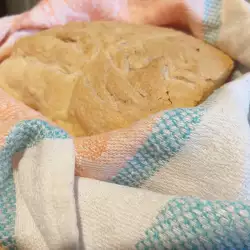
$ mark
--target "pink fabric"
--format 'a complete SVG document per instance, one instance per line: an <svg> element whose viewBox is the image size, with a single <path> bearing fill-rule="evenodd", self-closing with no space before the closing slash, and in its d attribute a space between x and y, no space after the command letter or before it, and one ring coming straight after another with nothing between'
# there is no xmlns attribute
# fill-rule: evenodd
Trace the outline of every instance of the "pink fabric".
<svg viewBox="0 0 250 250"><path fill-rule="evenodd" d="M73 21L110 20L116 20L124 22L139 23L144 23L163 26L171 26L189 31L199 38L203 38L202 25L202 21L200 15L203 11L204 0L118 0L46 0L42 0L34 8L29 11L19 15L11 16L0 19L0 61L9 56L14 42L21 37L31 34L40 30L49 28L58 25L62 25L68 22Z"/></svg>
<svg viewBox="0 0 250 250"><path fill-rule="evenodd" d="M152 127L162 114L159 113L147 119L139 121L129 128L117 130L111 132L89 137L82 137L74 138L74 142L76 151L76 164L75 175L101 180L108 180L117 173L136 152L138 149L144 142L152 131ZM0 88L0 148L5 144L5 140L11 128L19 122L24 120L39 119L44 120L50 123L44 116L11 97L2 90Z"/></svg>

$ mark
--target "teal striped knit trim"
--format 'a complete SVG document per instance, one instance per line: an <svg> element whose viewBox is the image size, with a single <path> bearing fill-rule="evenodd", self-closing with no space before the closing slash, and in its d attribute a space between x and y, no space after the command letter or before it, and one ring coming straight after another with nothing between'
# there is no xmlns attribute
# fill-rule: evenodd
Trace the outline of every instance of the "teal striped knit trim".
<svg viewBox="0 0 250 250"><path fill-rule="evenodd" d="M213 201L206 201L195 198L177 198L170 201L168 205L159 213L154 224L150 228L146 230L144 239L137 243L136 248L141 250L160 249L188 249L192 250L209 249L219 250L224 249L232 249L237 250L250 249L250 206L249 206L242 202Z"/></svg>
<svg viewBox="0 0 250 250"><path fill-rule="evenodd" d="M9 249L16 249L14 237L15 226L16 206L16 201L15 186L13 177L12 166L12 156L17 152L25 150L25 148L34 146L35 145L44 139L64 139L69 138L66 132L58 128L51 126L45 122L40 120L32 120L30 121L24 121L19 123L11 130L9 135L7 136L5 145L0 151L0 244L1 244Z"/></svg>
<svg viewBox="0 0 250 250"><path fill-rule="evenodd" d="M16 212L16 205L15 207L16 202L15 189L12 171L11 173L1 185L0 192L0 246L1 244L9 249L16 249L15 246L15 241L13 237L14 235L15 218ZM0 153L0 167L2 164L3 156L1 152ZM0 174L1 176L1 172L0 170Z"/></svg>
<svg viewBox="0 0 250 250"><path fill-rule="evenodd" d="M200 107L185 109L177 109L165 112L161 118L157 122L154 126L151 134L146 141L140 148L132 159L128 161L126 165L117 175L113 177L111 181L118 184L134 187L138 187L146 180L153 176L161 167L167 167L167 163L171 157L175 155L182 147L190 137L193 130L200 121L204 113L205 109Z"/></svg>
<svg viewBox="0 0 250 250"><path fill-rule="evenodd" d="M211 44L215 44L217 41L220 30L221 24L221 16L222 0L205 0L205 6L203 22L204 32L204 40Z"/></svg>

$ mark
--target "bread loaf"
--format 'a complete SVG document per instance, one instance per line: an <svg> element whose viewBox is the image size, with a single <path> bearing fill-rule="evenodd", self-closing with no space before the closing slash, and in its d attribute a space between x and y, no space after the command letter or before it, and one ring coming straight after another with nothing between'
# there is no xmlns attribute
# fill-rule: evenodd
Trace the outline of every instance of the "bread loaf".
<svg viewBox="0 0 250 250"><path fill-rule="evenodd" d="M101 22L71 23L61 27L57 27L20 40L14 47L12 56L0 65L0 87L11 95L44 115L75 136L87 136L125 127L140 119L162 110L180 107L191 107L198 104L225 82L233 68L233 61L221 51L193 37L173 29L143 25L136 25L113 22Z"/></svg>

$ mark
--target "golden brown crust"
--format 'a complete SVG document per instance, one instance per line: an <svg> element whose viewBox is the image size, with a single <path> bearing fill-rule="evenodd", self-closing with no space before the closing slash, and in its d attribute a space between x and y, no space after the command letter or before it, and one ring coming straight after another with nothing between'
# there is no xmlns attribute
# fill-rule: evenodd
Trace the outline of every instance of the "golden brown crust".
<svg viewBox="0 0 250 250"><path fill-rule="evenodd" d="M181 32L170 29L143 25L136 25L113 22L93 22L91 23L71 23L63 27L54 28L20 40L15 46L12 56L0 66L0 86L13 96L39 111L75 136L91 135L127 126L136 121L149 115L165 109L180 107L191 107L196 105L214 90L223 84L233 69L233 62L227 55L207 44Z"/></svg>

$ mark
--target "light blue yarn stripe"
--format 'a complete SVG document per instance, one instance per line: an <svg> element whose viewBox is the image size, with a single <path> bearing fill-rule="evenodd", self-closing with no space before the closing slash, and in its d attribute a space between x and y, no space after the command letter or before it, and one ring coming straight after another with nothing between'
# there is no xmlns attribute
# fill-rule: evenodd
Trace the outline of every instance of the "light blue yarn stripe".
<svg viewBox="0 0 250 250"><path fill-rule="evenodd" d="M188 197L186 198L175 198L169 201L165 208L160 211L152 225L152 226L146 229L144 238L136 244L136 249L141 250L145 250L156 249L160 250L169 249L185 249L189 250L212 249L216 250L227 249L233 249L237 250L250 249L250 206L242 202L216 201L209 201Z"/></svg>
<svg viewBox="0 0 250 250"><path fill-rule="evenodd" d="M11 250L16 248L14 236L15 227L16 205L16 201L15 186L13 178L12 165L12 156L17 152L23 151L25 148L34 146L35 145L44 139L65 139L69 138L66 132L58 128L51 126L45 122L41 120L32 120L28 121L24 121L17 124L10 132L6 139L6 142L4 146L0 151L0 244Z"/></svg>
<svg viewBox="0 0 250 250"><path fill-rule="evenodd" d="M64 139L69 138L67 133L63 130L59 128L51 126L46 121L38 120L31 120L23 121L14 126L9 135L7 136L5 145L1 151L5 155L6 159L6 164L8 164L7 159L11 160L12 155L17 152L22 151L27 147L31 147L46 138L49 139L49 138L53 139L59 138ZM0 166L0 171L2 174L0 177L0 182L1 184L5 178L10 174L11 170L8 166L7 167L4 162Z"/></svg>
<svg viewBox="0 0 250 250"><path fill-rule="evenodd" d="M128 161L126 165L117 175L113 177L111 181L117 184L134 187L138 187L146 180L153 176L161 167L167 167L167 163L171 157L175 155L182 147L190 137L191 134L196 125L200 123L200 120L206 110L200 106L195 108L185 109L177 109L165 112L159 120L154 126L151 134L132 159Z"/></svg>
<svg viewBox="0 0 250 250"><path fill-rule="evenodd" d="M15 241L13 237L14 235L15 220L16 212L16 203L15 188L12 171L9 176L5 179L4 183L1 183L0 194L0 244L1 244L11 250L16 249L15 245ZM0 153L0 161L1 161L0 165L1 165L3 158L1 152ZM0 174L1 176L1 171Z"/></svg>
<svg viewBox="0 0 250 250"><path fill-rule="evenodd" d="M222 1L224 0L205 0L205 6L203 22L204 32L204 40L211 44L215 44L217 41L219 34L221 26L221 15Z"/></svg>

